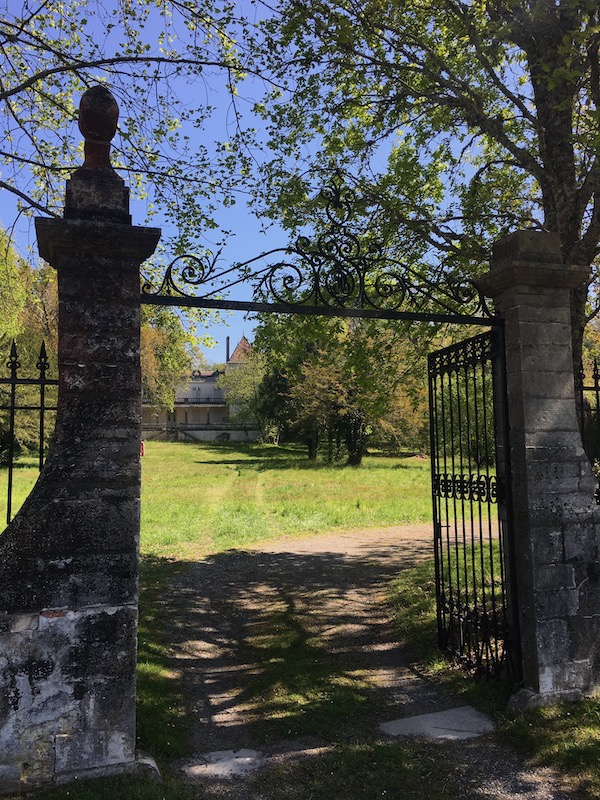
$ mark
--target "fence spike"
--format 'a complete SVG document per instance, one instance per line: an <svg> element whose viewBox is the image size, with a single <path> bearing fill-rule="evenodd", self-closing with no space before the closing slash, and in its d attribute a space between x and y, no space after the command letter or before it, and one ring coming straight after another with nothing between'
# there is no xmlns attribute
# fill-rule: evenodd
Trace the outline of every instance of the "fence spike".
<svg viewBox="0 0 600 800"><path fill-rule="evenodd" d="M21 365L18 359L18 356L15 339L13 339L12 342L9 359L7 363L7 366L11 371L12 376L16 376L17 371Z"/></svg>
<svg viewBox="0 0 600 800"><path fill-rule="evenodd" d="M40 373L45 373L49 368L49 363L46 349L44 340L42 342L39 355L36 363L36 367Z"/></svg>

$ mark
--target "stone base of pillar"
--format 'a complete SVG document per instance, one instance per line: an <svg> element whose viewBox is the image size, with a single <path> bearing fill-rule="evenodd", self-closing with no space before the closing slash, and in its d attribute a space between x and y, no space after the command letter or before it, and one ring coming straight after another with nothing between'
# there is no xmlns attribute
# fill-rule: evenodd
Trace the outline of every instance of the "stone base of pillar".
<svg viewBox="0 0 600 800"><path fill-rule="evenodd" d="M510 697L507 706L508 713L520 713L534 709L574 702L579 702L585 699L585 694L578 690L558 692L547 694L541 694L528 689L521 689Z"/></svg>
<svg viewBox="0 0 600 800"><path fill-rule="evenodd" d="M52 783L68 782L71 778L136 771L137 767L135 744L135 664L137 621L137 607L127 605L77 610L52 609L35 613L2 615L0 622L5 633L1 635L3 668L0 683L0 720L0 792L19 791Z"/></svg>

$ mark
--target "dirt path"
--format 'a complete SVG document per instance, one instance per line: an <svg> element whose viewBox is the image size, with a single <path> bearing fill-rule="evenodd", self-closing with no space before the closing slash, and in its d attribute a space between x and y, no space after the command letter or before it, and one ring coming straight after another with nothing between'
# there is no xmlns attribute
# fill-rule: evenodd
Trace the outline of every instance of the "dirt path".
<svg viewBox="0 0 600 800"><path fill-rule="evenodd" d="M181 672L194 721L193 752L259 750L267 765L319 755L339 741L385 741L378 727L380 722L451 708L458 704L431 681L423 677L397 643L384 599L387 585L398 572L431 554L430 525L413 525L279 540L250 549L224 552L196 563L176 578L166 599L170 616L174 666ZM454 765L466 798L561 800L573 797L550 771L529 769L490 735L483 738L432 744L436 756ZM316 660L326 651L326 665L342 686L357 684L364 688L366 710L349 719L333 717L331 728L314 732L302 706L277 705L277 681L282 659L293 660L294 647L305 648L317 641ZM230 800L269 800L263 789L257 795L254 776L229 780L203 780L199 797L218 797ZM276 698L272 703L264 700L266 688ZM197 758L179 765L182 769L199 762ZM251 686L260 686L261 692L251 692ZM287 649L280 649L288 636Z"/></svg>

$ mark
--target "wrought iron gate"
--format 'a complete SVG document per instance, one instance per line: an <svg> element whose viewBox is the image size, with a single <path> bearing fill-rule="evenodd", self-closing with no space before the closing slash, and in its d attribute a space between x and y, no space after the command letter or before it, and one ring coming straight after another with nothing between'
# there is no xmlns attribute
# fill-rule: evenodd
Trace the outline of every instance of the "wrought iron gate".
<svg viewBox="0 0 600 800"><path fill-rule="evenodd" d="M507 424L505 396L503 330L496 329L431 354L428 363L430 400L432 475L438 628L439 644L442 649L479 674L497 674L508 668L518 677L520 666L518 627L516 620L516 594L510 580L511 525L508 450L506 443Z"/></svg>

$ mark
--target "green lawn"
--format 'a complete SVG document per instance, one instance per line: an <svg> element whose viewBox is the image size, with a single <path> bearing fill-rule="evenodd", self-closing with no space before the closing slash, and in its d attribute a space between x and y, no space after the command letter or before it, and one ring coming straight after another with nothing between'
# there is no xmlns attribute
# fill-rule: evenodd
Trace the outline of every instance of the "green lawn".
<svg viewBox="0 0 600 800"><path fill-rule="evenodd" d="M192 558L284 534L299 535L341 528L384 526L409 522L425 522L431 519L429 461L421 458L391 458L368 455L359 469L308 462L303 448L265 445L204 445L181 443L147 442L143 464L142 529L142 554L165 557Z"/></svg>

